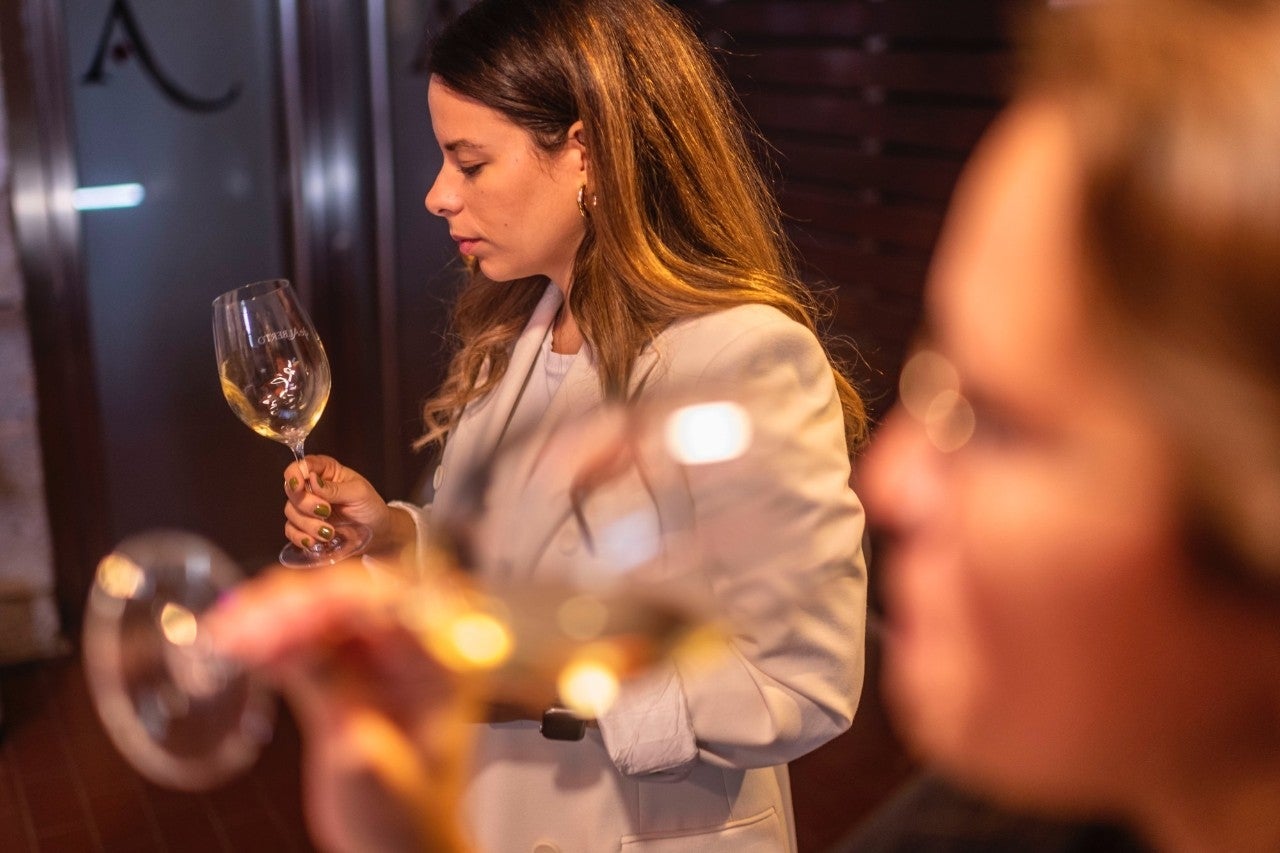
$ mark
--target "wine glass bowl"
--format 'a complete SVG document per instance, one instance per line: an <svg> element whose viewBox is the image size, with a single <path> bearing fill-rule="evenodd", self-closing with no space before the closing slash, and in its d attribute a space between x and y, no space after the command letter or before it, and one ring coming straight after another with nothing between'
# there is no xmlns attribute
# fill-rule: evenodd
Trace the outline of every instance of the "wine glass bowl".
<svg viewBox="0 0 1280 853"><path fill-rule="evenodd" d="M289 282L277 279L252 283L224 293L213 300L213 335L221 388L228 405L240 420L258 434L287 445L305 471L304 441L325 411L331 388L330 367L324 347L310 319ZM327 542L319 542L307 550L288 543L280 552L280 561L287 566L305 567L322 563L335 563L364 550L372 536L367 527L334 517L330 523L335 535Z"/></svg>
<svg viewBox="0 0 1280 853"><path fill-rule="evenodd" d="M199 616L242 577L237 566L224 552L198 535L176 530L157 530L129 537L99 562L89 594L84 621L83 654L87 680L100 717L112 742L146 778L163 786L185 790L205 790L231 778L250 766L271 734L276 706L270 693L247 673L213 655L200 631Z"/></svg>

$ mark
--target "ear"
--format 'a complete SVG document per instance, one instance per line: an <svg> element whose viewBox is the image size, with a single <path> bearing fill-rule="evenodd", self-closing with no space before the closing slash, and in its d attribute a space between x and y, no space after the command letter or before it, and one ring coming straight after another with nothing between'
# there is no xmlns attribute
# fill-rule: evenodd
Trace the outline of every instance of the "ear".
<svg viewBox="0 0 1280 853"><path fill-rule="evenodd" d="M589 153L587 148L584 123L580 120L576 120L569 128L566 134L566 152L577 158L582 180L585 184L587 180Z"/></svg>

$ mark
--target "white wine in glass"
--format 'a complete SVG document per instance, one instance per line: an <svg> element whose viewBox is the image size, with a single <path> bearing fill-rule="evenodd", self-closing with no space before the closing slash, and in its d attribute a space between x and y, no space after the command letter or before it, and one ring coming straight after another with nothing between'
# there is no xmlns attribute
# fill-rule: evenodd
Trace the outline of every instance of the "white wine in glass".
<svg viewBox="0 0 1280 853"><path fill-rule="evenodd" d="M252 283L224 293L213 301L213 335L222 391L231 409L245 424L259 434L287 445L305 471L304 441L323 413L330 394L331 374L323 344L289 281L277 279ZM334 517L330 519L331 538L304 549L289 543L280 552L279 561L286 566L303 567L336 562L364 551L372 535L367 527Z"/></svg>

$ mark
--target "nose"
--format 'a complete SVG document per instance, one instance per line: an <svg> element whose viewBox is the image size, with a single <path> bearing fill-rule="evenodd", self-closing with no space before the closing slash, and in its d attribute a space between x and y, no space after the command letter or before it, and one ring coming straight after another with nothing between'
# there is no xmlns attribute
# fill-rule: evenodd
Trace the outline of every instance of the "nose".
<svg viewBox="0 0 1280 853"><path fill-rule="evenodd" d="M940 509L945 498L942 468L946 458L928 438L922 425L899 405L889 415L879 429L860 466L859 490L867 503L869 516L889 531L902 534L927 523Z"/></svg>
<svg viewBox="0 0 1280 853"><path fill-rule="evenodd" d="M424 199L424 204L429 213L446 218L457 213L460 206L460 202L456 193L450 185L446 173L447 167L442 167Z"/></svg>

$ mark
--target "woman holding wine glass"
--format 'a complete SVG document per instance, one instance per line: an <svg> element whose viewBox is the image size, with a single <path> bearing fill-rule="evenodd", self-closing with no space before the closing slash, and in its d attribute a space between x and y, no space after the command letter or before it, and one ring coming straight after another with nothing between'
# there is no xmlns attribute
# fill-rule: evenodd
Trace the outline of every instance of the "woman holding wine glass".
<svg viewBox="0 0 1280 853"><path fill-rule="evenodd" d="M775 450L742 472L736 495L690 481L686 498L695 519L739 496L742 523L706 546L703 584L725 608L741 608L753 593L822 586L822 594L772 602L765 618L739 620L718 665L693 673L668 662L627 688L597 721L566 714L554 689L519 706L494 709L475 733L478 748L466 782L467 830L481 850L595 850L630 844L673 850L794 849L786 763L842 732L850 724L862 681L865 592L861 507L849 487L850 455L866 432L861 401L815 334L810 298L791 267L775 204L753 157L727 85L681 14L658 0L481 0L440 34L431 55L428 105L445 164L426 197L426 209L445 220L470 273L453 318L459 345L442 388L426 405L423 444L444 444L430 508L384 500L359 473L318 454L285 470L287 535L299 547L323 538L335 511L371 528L371 555L391 555L430 538L428 513L446 514L463 499L464 473L540 424L560 423L616 403L717 386L771 403L754 426ZM600 547L600 531L573 505L568 473L531 456L520 474L493 485L516 510L501 537L500 580L556 578L566 560ZM646 483L627 479L608 499L644 503Z"/></svg>
<svg viewBox="0 0 1280 853"><path fill-rule="evenodd" d="M903 373L901 404L876 437L862 474L872 510L888 529L886 681L898 728L922 759L970 792L1014 808L1058 818L1121 820L1157 851L1275 851L1280 847L1280 373L1274 325L1280 310L1280 174L1274 149L1280 122L1280 7L1270 0L1110 0L1042 14L1031 74L975 155L956 193L927 287L928 337ZM307 734L328 746L327 760L311 765L311 791L331 807L316 827L329 842L355 849L378 828L407 830L405 815L445 812L463 742L446 714L467 701L439 677L413 722L398 726L394 685L369 681L341 691L294 668L320 636L353 636L386 673L397 656L393 636L354 616L369 609L347 590L349 566L300 594L279 574L258 581L218 616L236 655L279 676L303 676L294 693L316 721ZM945 804L894 809L848 850L1084 849L1061 837L1003 836L989 812L957 824ZM389 839L404 849L456 850L464 843L447 817L422 833ZM431 734L400 754L381 748L378 734L410 732L416 723ZM338 673L354 678L368 670L331 657Z"/></svg>

